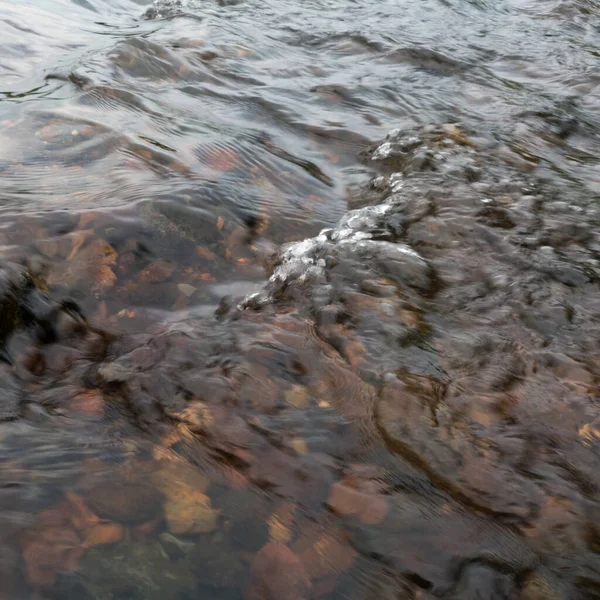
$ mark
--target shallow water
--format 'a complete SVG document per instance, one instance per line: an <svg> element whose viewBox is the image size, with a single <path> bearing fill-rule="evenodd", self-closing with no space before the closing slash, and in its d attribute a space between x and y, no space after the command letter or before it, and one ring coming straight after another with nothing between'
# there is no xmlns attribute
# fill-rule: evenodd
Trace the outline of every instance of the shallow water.
<svg viewBox="0 0 600 600"><path fill-rule="evenodd" d="M0 599L246 599L255 600L407 598L564 600L597 598L600 587L600 522L598 458L600 224L599 6L596 2L364 1L242 1L22 0L0 5L0 337L2 356L0 367Z"/></svg>
<svg viewBox="0 0 600 600"><path fill-rule="evenodd" d="M2 126L0 140L4 245L8 256L36 253L59 262L49 281L63 282L64 259L72 250L56 251L54 242L77 229L103 228L112 247L128 265L116 274L128 279L155 258L165 258L194 273L173 278L198 288L191 303L176 293L129 292L126 285L110 285L107 312L114 315L124 308L167 310L202 304L213 308L230 281L238 294L264 279L264 255L283 242L301 239L335 223L346 210L351 186L368 179L369 170L356 161L358 152L393 128L429 122L462 122L483 138L499 140L537 167L539 174L597 194L600 175L595 147L598 130L594 3L398 3L337 3L189 2L148 6L135 2L17 2L2 6ZM89 314L98 309L79 277L67 292L77 295ZM246 249L248 225L259 232L257 249ZM94 225L88 211L101 211L103 217ZM166 241L164 227L178 230Z"/></svg>

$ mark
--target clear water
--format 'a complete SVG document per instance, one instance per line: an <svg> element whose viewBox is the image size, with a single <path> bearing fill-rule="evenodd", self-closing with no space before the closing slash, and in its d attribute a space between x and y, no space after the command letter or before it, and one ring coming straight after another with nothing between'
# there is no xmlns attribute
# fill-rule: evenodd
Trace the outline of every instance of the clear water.
<svg viewBox="0 0 600 600"><path fill-rule="evenodd" d="M398 598L497 599L596 598L598 586L597 407L596 208L600 185L600 4L591 1L343 0L160 0L152 5L134 0L17 0L0 3L0 247L4 264L26 264L40 297L76 302L89 325L84 336L72 334L80 317L69 308L50 341L29 325L2 333L3 407L19 388L19 410L0 424L0 598L9 600L246 598L265 600L324 598ZM428 148L435 163L432 177L398 159L398 148ZM241 318L212 318L229 304L243 308ZM481 186L454 176L469 169L483 173ZM419 198L434 198L436 214L420 213ZM404 237L391 232L401 206ZM348 211L368 204L381 207L347 216ZM473 209L475 195L494 210ZM429 123L457 124L440 131L426 128ZM408 288L394 279L398 263Z"/></svg>

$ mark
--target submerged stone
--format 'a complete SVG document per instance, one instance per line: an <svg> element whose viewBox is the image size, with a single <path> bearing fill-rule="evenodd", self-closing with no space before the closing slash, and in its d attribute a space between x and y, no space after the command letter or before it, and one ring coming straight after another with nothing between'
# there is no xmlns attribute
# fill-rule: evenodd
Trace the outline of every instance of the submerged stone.
<svg viewBox="0 0 600 600"><path fill-rule="evenodd" d="M38 302L27 315L34 328L10 337L7 353L13 363L1 372L7 418L19 418L21 398L43 406L49 417L35 427L55 426L66 416L76 423L87 416L92 441L115 444L130 462L143 438L160 469L136 474L115 466L112 479L88 477L80 486L86 504L97 517L117 524L89 539L78 586L99 599L110 598L100 581L114 581L111 591L139 589L150 599L196 589L227 594L243 586L251 599L305 598L338 592L335 574L357 563L373 574L384 568L408 597L481 598L585 598L597 584L595 554L600 520L595 491L600 485L596 459L600 434L596 416L599 291L596 253L600 238L595 229L556 221L568 209L553 202L556 192L487 149L476 149L460 128L434 126L394 132L364 157L380 173L368 190L373 206L362 206L316 236L282 246L272 264L270 279L252 296L222 303L215 316L182 315L141 335L116 335L93 328L70 307L65 318L55 318L51 302ZM138 546L119 537L121 525L149 543ZM179 576L170 563L181 562L182 580L170 583L154 569ZM392 585L370 583L372 592L392 595ZM32 574L40 581L59 577L49 568ZM161 219L166 240L181 234ZM110 563L109 556L125 556L127 565ZM218 221L217 232L230 225ZM152 536L162 536L156 549Z"/></svg>

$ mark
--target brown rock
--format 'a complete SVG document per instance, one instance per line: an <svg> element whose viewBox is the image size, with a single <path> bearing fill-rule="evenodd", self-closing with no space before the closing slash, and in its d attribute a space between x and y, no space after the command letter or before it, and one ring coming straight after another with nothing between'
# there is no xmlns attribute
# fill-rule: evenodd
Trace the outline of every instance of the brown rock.
<svg viewBox="0 0 600 600"><path fill-rule="evenodd" d="M90 416L102 416L104 412L104 401L102 392L98 389L92 390L84 390L72 398L71 408L75 411L83 415Z"/></svg>
<svg viewBox="0 0 600 600"><path fill-rule="evenodd" d="M526 579L522 592L524 600L567 600L567 597L561 589L556 586L556 582L554 582L550 579L545 578L536 573L534 573Z"/></svg>
<svg viewBox="0 0 600 600"><path fill-rule="evenodd" d="M116 277L111 268L116 262L116 251L102 239L96 239L80 250L69 260L57 262L53 264L48 275L48 285L64 285L70 288L91 289L95 292L102 292L114 285Z"/></svg>
<svg viewBox="0 0 600 600"><path fill-rule="evenodd" d="M156 517L162 511L163 495L152 485L142 481L131 482L117 478L107 482L103 482L96 486L86 494L86 501L89 507L102 518L112 521L135 524L146 522Z"/></svg>
<svg viewBox="0 0 600 600"><path fill-rule="evenodd" d="M165 504L165 514L168 530L174 534L207 533L217 528L220 511L211 508L210 499L205 495L191 488L180 487L174 490L174 493L167 497Z"/></svg>
<svg viewBox="0 0 600 600"><path fill-rule="evenodd" d="M357 514L363 510L365 503L365 495L359 491L348 486L341 482L332 485L327 502L329 508L338 514L343 516Z"/></svg>
<svg viewBox="0 0 600 600"><path fill-rule="evenodd" d="M308 446L305 440L301 438L295 436L290 442L290 446L299 454L304 454L308 452Z"/></svg>
<svg viewBox="0 0 600 600"><path fill-rule="evenodd" d="M201 257L211 261L216 259L216 254L208 249L207 247L202 245L198 245L197 247L196 245L196 254Z"/></svg>
<svg viewBox="0 0 600 600"><path fill-rule="evenodd" d="M328 497L327 504L332 511L342 516L352 515L356 515L360 516L362 522L366 524L377 524L383 521L387 515L388 509L387 502L383 496L376 494L366 493L343 482L338 482L332 486Z"/></svg>
<svg viewBox="0 0 600 600"><path fill-rule="evenodd" d="M190 464L180 460L164 460L164 466L154 473L152 477L155 486L167 497L177 495L179 489L183 489L194 490L203 494L209 487L211 482L204 474Z"/></svg>
<svg viewBox="0 0 600 600"><path fill-rule="evenodd" d="M78 225L78 229L84 229L94 221L97 217L99 213L92 211L84 211L80 213L79 218Z"/></svg>
<svg viewBox="0 0 600 600"><path fill-rule="evenodd" d="M318 579L335 574L339 574L349 569L353 562L356 552L349 546L328 533L323 533L311 546L302 553L300 557L309 576L313 579Z"/></svg>
<svg viewBox="0 0 600 600"><path fill-rule="evenodd" d="M86 505L83 499L80 495L70 491L66 491L66 496L71 506L70 520L73 526L79 531L86 531L94 527L100 523L100 518L91 511Z"/></svg>
<svg viewBox="0 0 600 600"><path fill-rule="evenodd" d="M171 261L164 259L158 259L149 264L147 267L140 272L139 277L142 282L149 283L156 283L164 281L171 277L175 269L175 265Z"/></svg>
<svg viewBox="0 0 600 600"><path fill-rule="evenodd" d="M121 276L129 275L137 260L137 258L134 252L127 252L120 255L117 261L117 269Z"/></svg>
<svg viewBox="0 0 600 600"><path fill-rule="evenodd" d="M62 259L72 260L75 256L82 248L86 242L94 237L93 231L74 231L60 237L57 241L57 248L58 254Z"/></svg>
<svg viewBox="0 0 600 600"><path fill-rule="evenodd" d="M22 551L27 577L31 585L35 587L46 587L54 584L57 572L69 571L73 570L84 552L79 538L73 530L61 527L44 529L34 529L26 533L22 541Z"/></svg>
<svg viewBox="0 0 600 600"><path fill-rule="evenodd" d="M270 542L259 551L254 560L249 585L246 596L248 600L300 600L307 597L310 589L310 581L302 562L288 547L281 543L275 542Z"/></svg>
<svg viewBox="0 0 600 600"><path fill-rule="evenodd" d="M383 522L387 515L389 508L387 502L384 497L376 495L372 496L368 496L360 515L362 523L373 525Z"/></svg>
<svg viewBox="0 0 600 600"><path fill-rule="evenodd" d="M111 544L119 541L123 538L125 529L122 526L116 523L107 523L94 526L88 533L83 543L83 548L88 548L96 546Z"/></svg>
<svg viewBox="0 0 600 600"><path fill-rule="evenodd" d="M294 385L294 386L285 392L285 401L296 408L305 408L308 403L308 394L306 388L298 385Z"/></svg>

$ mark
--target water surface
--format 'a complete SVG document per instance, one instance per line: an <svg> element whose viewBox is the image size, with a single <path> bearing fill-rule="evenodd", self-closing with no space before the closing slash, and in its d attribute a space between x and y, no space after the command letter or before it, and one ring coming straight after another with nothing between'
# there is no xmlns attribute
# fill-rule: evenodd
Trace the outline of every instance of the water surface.
<svg viewBox="0 0 600 600"><path fill-rule="evenodd" d="M590 1L342 0L165 0L151 4L130 0L21 0L0 5L0 135L1 365L0 597L10 599L128 599L249 598L259 600L325 598L568 599L598 597L599 543L597 386L600 189L599 4Z"/></svg>

